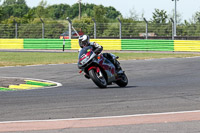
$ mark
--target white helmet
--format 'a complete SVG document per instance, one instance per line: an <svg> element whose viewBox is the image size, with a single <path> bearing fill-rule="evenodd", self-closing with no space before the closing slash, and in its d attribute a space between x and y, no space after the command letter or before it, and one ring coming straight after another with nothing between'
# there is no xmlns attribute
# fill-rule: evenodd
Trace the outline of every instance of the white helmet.
<svg viewBox="0 0 200 133"><path fill-rule="evenodd" d="M90 41L90 39L88 35L83 35L79 37L79 46L82 48L85 46L89 45Z"/></svg>

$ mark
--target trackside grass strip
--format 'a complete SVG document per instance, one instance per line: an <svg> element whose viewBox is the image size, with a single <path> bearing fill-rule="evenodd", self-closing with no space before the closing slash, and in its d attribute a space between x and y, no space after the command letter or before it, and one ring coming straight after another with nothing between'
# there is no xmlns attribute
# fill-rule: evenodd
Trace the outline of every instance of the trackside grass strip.
<svg viewBox="0 0 200 133"><path fill-rule="evenodd" d="M78 59L78 52L74 52L66 53L68 52L58 53L54 53L36 52L0 52L0 66L20 66L31 65L50 64L62 64L73 63L77 63ZM128 53L123 53L119 52L121 53L112 53L120 57L119 60L123 60L138 59L136 60L159 58L180 58L187 57L200 56L200 54L192 54L188 53L184 54L178 53L132 53L134 52Z"/></svg>

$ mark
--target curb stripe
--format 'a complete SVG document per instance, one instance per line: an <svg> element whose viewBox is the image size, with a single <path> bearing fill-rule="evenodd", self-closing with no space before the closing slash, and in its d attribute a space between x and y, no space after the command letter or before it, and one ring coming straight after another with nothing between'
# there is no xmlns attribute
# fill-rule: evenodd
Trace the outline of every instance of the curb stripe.
<svg viewBox="0 0 200 133"><path fill-rule="evenodd" d="M36 89L43 88L50 88L55 87L62 86L62 84L50 81L45 80L41 80L39 81L32 79L34 80L30 79L26 79L28 80L23 80L27 83L25 84L13 85L9 85L9 87L8 88L4 87L0 87L0 91L9 91L24 90ZM20 79L22 79L21 77Z"/></svg>
<svg viewBox="0 0 200 133"><path fill-rule="evenodd" d="M5 122L0 122L0 132L19 131L24 131L51 130L61 129L74 128L83 128L112 126L131 125L148 124L169 123L179 122L194 121L199 121L200 119L200 111L188 111L183 112L172 112L164 113L144 114L120 116L103 117L85 118L70 119L46 120L21 121Z"/></svg>
<svg viewBox="0 0 200 133"><path fill-rule="evenodd" d="M24 87L35 88L39 88L44 86L33 85L25 84L24 84L20 84L20 86Z"/></svg>
<svg viewBox="0 0 200 133"><path fill-rule="evenodd" d="M15 89L6 88L2 87L0 87L0 91L15 91Z"/></svg>
<svg viewBox="0 0 200 133"><path fill-rule="evenodd" d="M26 89L30 89L30 87L25 87L17 85L9 85L9 88L12 89L22 90Z"/></svg>
<svg viewBox="0 0 200 133"><path fill-rule="evenodd" d="M30 80L25 80L26 82L26 84L34 85L43 86L55 86L56 84L55 83L43 82L36 81Z"/></svg>

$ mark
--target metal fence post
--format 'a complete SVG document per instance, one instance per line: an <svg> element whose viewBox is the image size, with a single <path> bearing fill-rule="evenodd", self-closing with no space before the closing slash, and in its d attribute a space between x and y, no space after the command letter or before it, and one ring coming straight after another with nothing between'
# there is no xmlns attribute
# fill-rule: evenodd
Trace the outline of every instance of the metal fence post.
<svg viewBox="0 0 200 133"><path fill-rule="evenodd" d="M45 29L44 25L44 21L40 18L40 19L42 23L42 37L44 40Z"/></svg>
<svg viewBox="0 0 200 133"><path fill-rule="evenodd" d="M69 18L68 16L67 19L69 23L69 39L73 38L72 37L72 23L70 19Z"/></svg>
<svg viewBox="0 0 200 133"><path fill-rule="evenodd" d="M121 18L118 18L119 24L120 22L119 29L119 39L123 38L122 37L122 23L120 19Z"/></svg>
<svg viewBox="0 0 200 133"><path fill-rule="evenodd" d="M83 0L78 0L79 6L79 20L81 20L81 1Z"/></svg>
<svg viewBox="0 0 200 133"><path fill-rule="evenodd" d="M171 17L170 19L172 23L172 40L174 40L174 21Z"/></svg>
<svg viewBox="0 0 200 133"><path fill-rule="evenodd" d="M144 18L143 18L146 23L146 39L148 39L148 21Z"/></svg>
<svg viewBox="0 0 200 133"><path fill-rule="evenodd" d="M96 39L96 22L94 18L91 19L94 21L94 39Z"/></svg>
<svg viewBox="0 0 200 133"><path fill-rule="evenodd" d="M15 38L18 38L18 25L16 21L15 20L14 18L15 28Z"/></svg>

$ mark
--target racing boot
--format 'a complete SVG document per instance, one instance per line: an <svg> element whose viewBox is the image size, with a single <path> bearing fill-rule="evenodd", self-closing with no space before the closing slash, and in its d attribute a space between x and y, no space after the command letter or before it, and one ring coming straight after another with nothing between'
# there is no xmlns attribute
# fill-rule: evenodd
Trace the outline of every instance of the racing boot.
<svg viewBox="0 0 200 133"><path fill-rule="evenodd" d="M119 57L117 58L114 60L114 64L116 69L116 72L119 73L123 70L122 69L118 60L116 60L116 59L120 58Z"/></svg>

